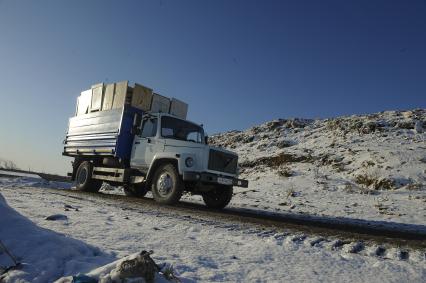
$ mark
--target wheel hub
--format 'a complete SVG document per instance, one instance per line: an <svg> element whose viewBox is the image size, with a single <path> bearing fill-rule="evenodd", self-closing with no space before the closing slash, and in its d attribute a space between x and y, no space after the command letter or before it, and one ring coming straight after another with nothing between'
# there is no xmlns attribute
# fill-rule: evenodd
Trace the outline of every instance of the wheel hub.
<svg viewBox="0 0 426 283"><path fill-rule="evenodd" d="M161 174L157 182L157 184L158 192L163 196L167 196L170 192L173 186L173 181L171 177L168 173L165 173Z"/></svg>

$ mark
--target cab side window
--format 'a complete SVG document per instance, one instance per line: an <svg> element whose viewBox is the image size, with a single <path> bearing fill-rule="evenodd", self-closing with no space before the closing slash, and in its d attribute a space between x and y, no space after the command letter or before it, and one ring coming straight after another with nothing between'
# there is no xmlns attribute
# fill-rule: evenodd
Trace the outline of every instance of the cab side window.
<svg viewBox="0 0 426 283"><path fill-rule="evenodd" d="M141 137L152 137L156 136L157 126L157 120L156 118L154 119L149 119L144 121L143 123L143 127Z"/></svg>
<svg viewBox="0 0 426 283"><path fill-rule="evenodd" d="M202 143L202 140L200 132L196 131L192 132L189 132L187 137L186 140L189 141L195 142L198 143Z"/></svg>

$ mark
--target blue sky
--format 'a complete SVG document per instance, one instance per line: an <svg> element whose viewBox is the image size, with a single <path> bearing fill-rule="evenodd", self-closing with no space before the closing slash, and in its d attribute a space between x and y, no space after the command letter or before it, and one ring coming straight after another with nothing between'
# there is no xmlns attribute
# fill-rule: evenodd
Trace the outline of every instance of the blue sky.
<svg viewBox="0 0 426 283"><path fill-rule="evenodd" d="M20 167L49 172L64 173L69 169L70 159L61 156L62 144L69 116L74 115L75 101L80 92L96 82L111 82L127 80L144 84L167 96L173 96L190 103L189 119L203 124L209 133L246 128L275 118L296 117L314 118L373 112L395 109L426 108L426 1L369 1L365 0L349 1L174 1L168 0L142 1L27 1L0 0L0 158L14 160Z"/></svg>

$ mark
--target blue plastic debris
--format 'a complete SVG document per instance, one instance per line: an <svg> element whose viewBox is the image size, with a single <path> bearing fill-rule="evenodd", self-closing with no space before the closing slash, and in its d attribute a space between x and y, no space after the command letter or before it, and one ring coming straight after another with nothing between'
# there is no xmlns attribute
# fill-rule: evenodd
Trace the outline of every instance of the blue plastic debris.
<svg viewBox="0 0 426 283"><path fill-rule="evenodd" d="M93 278L86 275L75 275L77 276L73 276L73 283L97 283L98 281L98 280Z"/></svg>

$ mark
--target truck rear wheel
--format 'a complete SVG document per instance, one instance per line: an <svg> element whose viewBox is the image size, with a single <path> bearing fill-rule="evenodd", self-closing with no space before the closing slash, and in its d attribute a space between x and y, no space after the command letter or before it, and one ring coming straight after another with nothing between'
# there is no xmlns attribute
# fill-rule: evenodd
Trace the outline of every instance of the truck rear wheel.
<svg viewBox="0 0 426 283"><path fill-rule="evenodd" d="M218 187L211 191L203 193L202 197L207 207L217 209L221 209L228 205L232 198L233 194L233 187L231 186L218 186Z"/></svg>
<svg viewBox="0 0 426 283"><path fill-rule="evenodd" d="M131 184L133 185L128 185L123 187L124 194L127 196L134 197L144 197L147 193L148 191L145 184L143 185L137 185Z"/></svg>
<svg viewBox="0 0 426 283"><path fill-rule="evenodd" d="M92 179L93 166L91 162L87 161L83 161L79 166L76 173L76 179L75 177L76 185L76 190L82 191L93 192L98 192L102 184L102 181Z"/></svg>
<svg viewBox="0 0 426 283"><path fill-rule="evenodd" d="M177 203L180 199L182 195L183 189L183 183L178 173L176 168L171 164L165 164L157 168L153 177L152 182L152 188L151 190L154 198L157 202L168 205Z"/></svg>

